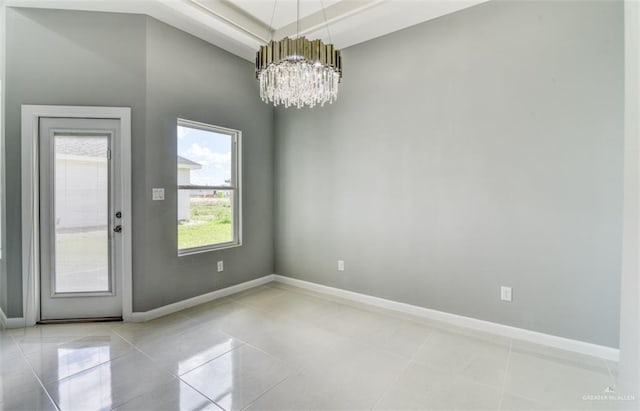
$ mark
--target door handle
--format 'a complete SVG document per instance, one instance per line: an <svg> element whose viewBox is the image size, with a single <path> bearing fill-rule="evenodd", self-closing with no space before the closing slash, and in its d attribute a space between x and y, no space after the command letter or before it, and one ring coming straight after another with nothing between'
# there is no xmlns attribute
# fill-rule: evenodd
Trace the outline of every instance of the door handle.
<svg viewBox="0 0 640 411"><path fill-rule="evenodd" d="M119 233L122 231L122 226L120 225L116 225L113 229L114 232Z"/></svg>

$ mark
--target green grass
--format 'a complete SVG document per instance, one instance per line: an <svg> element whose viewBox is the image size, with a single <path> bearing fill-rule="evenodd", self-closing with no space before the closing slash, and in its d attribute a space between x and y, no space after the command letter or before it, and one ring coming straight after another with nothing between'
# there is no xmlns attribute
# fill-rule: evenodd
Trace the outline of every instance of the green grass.
<svg viewBox="0 0 640 411"><path fill-rule="evenodd" d="M179 250L207 245L232 241L232 216L231 203L229 198L192 198L191 203L190 218L188 221L180 222L178 226L178 246Z"/></svg>

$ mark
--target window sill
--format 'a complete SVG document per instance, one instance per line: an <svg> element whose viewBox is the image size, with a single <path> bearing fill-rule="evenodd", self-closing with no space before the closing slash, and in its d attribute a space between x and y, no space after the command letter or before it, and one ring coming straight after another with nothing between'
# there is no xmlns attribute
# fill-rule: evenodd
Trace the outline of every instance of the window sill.
<svg viewBox="0 0 640 411"><path fill-rule="evenodd" d="M243 243L240 242L236 243L225 243L212 246L195 247L178 251L178 257L180 257L211 252L216 251L239 247L241 247Z"/></svg>

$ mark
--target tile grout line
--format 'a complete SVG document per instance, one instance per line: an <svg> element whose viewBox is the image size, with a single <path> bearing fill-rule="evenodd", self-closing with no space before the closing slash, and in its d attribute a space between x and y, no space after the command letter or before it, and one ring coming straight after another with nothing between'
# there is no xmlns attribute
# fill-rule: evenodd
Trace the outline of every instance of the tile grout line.
<svg viewBox="0 0 640 411"><path fill-rule="evenodd" d="M304 371L306 367L302 367L297 369L289 375L277 383L260 394L253 400L243 408L243 411L249 408L265 395L297 374ZM261 307L250 304L241 300L235 300L233 301L263 314L272 315L269 311ZM280 362L285 364L285 361L266 351L246 341L246 345L247 345L266 354ZM304 324L304 321L294 318L284 317L284 319L296 323ZM341 335L330 330L325 330L320 327L317 328L320 330L326 331L341 338ZM290 290L274 287L273 287L286 293ZM295 293L306 297L310 294L302 293ZM326 300L325 305L330 303L333 301ZM323 318L331 316L327 314L321 317ZM345 337L351 340L353 338ZM278 318L276 315L274 318ZM352 340L356 342L356 339Z"/></svg>
<svg viewBox="0 0 640 411"><path fill-rule="evenodd" d="M297 295L308 297L321 300L326 304L337 304L368 313L377 315L381 315L390 320L403 321L431 329L435 328L445 330L447 326L445 323L428 321L423 321L423 319L394 310L372 306L368 304L353 301L340 297L333 297L325 294L295 286L287 285L287 288L273 287L287 292L291 292ZM276 280L266 284L283 284Z"/></svg>
<svg viewBox="0 0 640 411"><path fill-rule="evenodd" d="M191 370L182 374L183 375L176 376L179 381L183 382L208 399L214 403L219 409L225 410L225 408L223 407L210 397L193 386L187 381L181 377L223 356L224 355L228 354L241 347L247 346L260 352L276 360L278 362L283 363L285 362L271 354L243 340L241 340L243 343L221 355L214 358L204 363L199 365ZM243 408L243 411L254 403L261 397L274 388L279 385L290 377L292 375L288 375L273 386L269 388L260 394L252 401Z"/></svg>
<svg viewBox="0 0 640 411"><path fill-rule="evenodd" d="M55 382L63 380L86 371L107 363L114 359L119 358L127 354L126 353L112 358L108 360L85 369L74 373L59 379L55 380ZM95 337L95 335L84 335L84 336L69 340L63 341L64 342L55 343L55 347L59 347L63 345L73 343L81 340L86 338ZM16 341L16 344L20 350L23 354L26 361L31 365L26 353L25 354ZM122 339L126 343L132 346L134 345L130 343L125 339L116 333L116 336ZM54 382L53 380L49 383L45 384L46 385ZM14 337L12 335L11 338L15 341ZM109 330L111 331L111 327Z"/></svg>
<svg viewBox="0 0 640 411"><path fill-rule="evenodd" d="M604 359L600 359L605 363L605 366L607 370L612 383L613 383L613 386L614 390L617 389L617 378L613 376L613 373L610 366L608 361Z"/></svg>
<svg viewBox="0 0 640 411"><path fill-rule="evenodd" d="M519 393L517 394L510 394L515 397L526 400L535 404L541 405L545 407L553 407L553 405L549 403L542 401L539 399L531 397ZM511 354L513 350L513 344L514 340L511 340L509 357L508 358L507 373L511 364ZM504 398L504 394L502 394L500 401L500 406L499 410L502 410L502 402ZM505 378L503 391L506 392L506 378L507 374L505 372Z"/></svg>
<svg viewBox="0 0 640 411"><path fill-rule="evenodd" d="M285 382L295 375L305 370L302 366L301 368L291 372L291 374L287 376L260 394L253 400L246 405L242 410L243 411L247 410L250 407L266 394ZM284 365L285 361L274 355L258 347L247 341L246 340L245 344L250 347L259 351L271 357ZM291 321L302 324L303 322L296 319L290 319ZM269 313L263 309L259 309L260 312ZM258 309L252 306L251 306L251 308ZM242 304L241 302L238 303Z"/></svg>
<svg viewBox="0 0 640 411"><path fill-rule="evenodd" d="M261 398L269 392L270 392L277 387L290 379L295 374L291 373L293 374L289 375L277 383L260 394L253 400L246 405L246 406L242 408L242 411L244 411L248 409L254 404Z"/></svg>
<svg viewBox="0 0 640 411"><path fill-rule="evenodd" d="M248 341L238 338L223 330L218 329L216 330L242 343L230 350L215 357L207 361L180 375L174 375L179 381L183 382L200 394L214 403L216 407L225 410L220 404L182 378L185 375L212 362L213 361L238 349L247 346L268 356L281 363L285 363L277 357L252 344ZM270 390L289 378L290 376L288 375L272 387L269 388L262 393L254 400L249 403L244 409L248 408L251 405ZM257 312L261 313L265 310L240 302L242 301L234 301ZM140 350L144 354L150 358L147 354Z"/></svg>
<svg viewBox="0 0 640 411"><path fill-rule="evenodd" d="M174 374L173 372L169 371L156 360L136 345L132 344L133 348L141 354L148 359L156 366L180 383L184 383L197 392L205 398L213 403L217 407L223 410L225 409L220 406L214 400L210 398L195 387L190 384L179 375ZM188 371L182 374L182 376L224 355L229 353L237 348L241 347L244 343L220 355L199 365ZM145 392L129 400L124 403L119 405L115 408L121 407L126 404L138 398L148 394L148 392Z"/></svg>
<svg viewBox="0 0 640 411"><path fill-rule="evenodd" d="M292 377L299 372L304 371L304 367L297 370L260 394L242 409L245 410L249 408L265 395ZM271 313L267 310L261 307L230 297L233 301L263 314L270 315ZM247 345L264 353L283 363L285 362L279 358L248 342L246 342ZM296 323L305 323L298 319L285 317L285 319ZM397 379L392 385L399 379L401 375L411 362L409 358L407 365L399 374ZM326 305L336 301L322 299ZM330 330L325 330L337 336L341 336L341 335ZM306 297L311 295L304 293L295 293ZM285 293L289 291L281 288L273 287L284 292ZM358 339L346 337L351 340L357 343ZM332 315L329 313L321 317L329 317ZM429 336L425 337L425 341L431 335L430 333ZM349 306L347 303L343 305ZM423 342L418 349L422 346ZM320 327L319 329L324 330Z"/></svg>
<svg viewBox="0 0 640 411"><path fill-rule="evenodd" d="M434 340L438 341L437 336L437 331L453 332L448 329L442 329L436 326L420 323L415 323L430 330L418 344L413 354L401 357L407 362L399 370L395 378L391 379L391 382L380 388L381 393L373 405L370 409L375 409L383 404L389 395L394 392L394 389L406 374L408 369L413 365L425 366L427 369L432 367L426 364L421 364L419 361L421 351L428 347L430 342ZM537 399L533 399L514 393L509 379L511 367L515 366L515 370L518 371L518 358L520 351L517 340L509 338L508 343L508 354L506 358L506 364L504 368L504 374L500 385L499 379L494 389L498 391L500 396L497 402L498 409L503 409L509 401L505 401L507 392L511 396L519 398L543 405L549 405ZM246 346L263 353L284 365L285 364L299 365L300 361L292 360L289 355L271 354L271 348L267 351L254 345L243 339L238 339L228 332L218 327L220 324L215 324L212 320L210 323L211 328L224 335L232 338L238 341L239 345L200 364L181 375L185 375L230 353L239 348ZM17 339L22 338L27 339L27 334L24 329L22 333L18 332L15 336L11 334L7 334L11 341L16 344L21 356L26 361L29 368L36 378L39 384L44 390L45 394L53 404L56 409L61 409L51 396L45 387L44 380L39 377L32 364L38 365L36 361L30 362L27 358L26 352L29 346L25 344L24 348L17 343ZM257 389L258 394L254 399L247 402L247 405L243 406L243 410L255 406L256 402L275 389L287 381L295 381L295 378L301 370L312 368L313 366L291 368L295 371L281 379L274 379L276 383L262 392ZM119 327L109 327L105 329L114 337L120 338L126 343L130 345L134 352L140 352L145 358L149 358L154 364L159 365L159 361L163 358L158 355L155 356L160 360L155 360L145 351L132 342L135 338L136 334L131 334L130 341L125 337L127 328L118 329ZM182 314L182 318L194 320L187 330L178 331L175 335L170 329L160 334L180 336L191 331L193 326L197 329L205 326L204 323L200 323L196 318L186 314ZM206 395L183 379L180 375L177 375L169 371L168 374L174 377L171 381L176 381L180 384L183 383L205 398L213 402L214 406L222 408L217 402L211 399ZM240 307L245 307L250 309L251 313L272 314L269 310L259 306L255 306L243 301L239 301L231 299L232 302ZM91 337L97 335L95 331L86 335L62 342L55 342L56 336L49 337L51 341L52 348ZM287 316L270 316L269 320L273 322L270 326L274 325L273 321L290 321L292 326L305 323L302 318L290 318ZM344 336L342 332L328 330L314 325L314 327L332 334L358 343L373 348L377 348L373 345L369 345L357 338ZM613 376L613 362L610 367L609 361L600 358L599 365L605 360L605 367L608 372L609 379L615 383ZM106 364L121 356L109 360L72 375L77 375ZM40 335L40 350L46 347L47 343L46 338ZM460 336L467 339L476 337L472 334L461 333ZM144 395L143 393L119 405L119 407ZM254 338L256 334L250 333L250 338L254 343L262 341ZM382 347L381 351L387 352L397 355L393 350L388 350ZM34 351L30 358L35 358L39 351ZM32 337L36 344L38 341L38 335ZM170 367L159 366L164 372ZM369 397L370 401L374 398L375 392ZM145 344L147 340L142 340L137 343ZM427 397L427 400L431 400L433 393ZM308 358L309 351L302 355ZM384 313L372 312L374 314L386 315ZM161 340L164 336L160 335L156 337ZM159 388L158 384L154 386L153 390ZM510 392L506 391L507 386L510 386ZM401 318L390 317L397 321ZM353 308L360 309L358 306ZM506 348L507 344L502 345ZM64 336L58 338L64 339ZM267 348L272 345L266 345ZM274 351L280 353L280 350ZM542 354L546 357L549 355ZM474 381L475 383L484 384ZM124 335L120 335L120 331ZM338 301L337 304L342 304ZM332 315L326 315L332 317Z"/></svg>
<svg viewBox="0 0 640 411"><path fill-rule="evenodd" d="M94 365L90 367L64 377L55 381L46 384L51 384L59 382L79 375L87 373L97 368L105 365L128 354L128 352L119 356L110 359L106 361L99 364ZM146 353L142 352L138 347L121 337L126 343L130 345L133 351L138 351L146 357L148 357L151 361L155 363L155 361L149 357ZM49 397L49 393L45 386L45 385L42 381L41 384ZM139 396L134 397L130 401L143 395L147 393L144 393ZM120 407L126 403L118 405L115 409ZM34 371L34 373L40 382L40 379ZM55 402L52 400L58 409L60 409Z"/></svg>
<svg viewBox="0 0 640 411"><path fill-rule="evenodd" d="M16 345L21 354L23 359L26 363L37 380L48 399L54 405L55 409L61 411L60 406L54 401L52 397L46 388L43 382L37 374L31 363L27 360L26 355L23 350L19 343L16 342L14 336L10 335L11 338ZM26 335L26 329L25 332Z"/></svg>
<svg viewBox="0 0 640 411"><path fill-rule="evenodd" d="M424 341L420 344L412 356L408 361L404 368L400 371L394 381L389 385L388 389L383 392L378 398L370 410L375 410L383 399L399 381L402 376L409 368L409 367L415 363L415 359L420 351L426 344L431 338L433 334L433 330L430 330L429 334L425 337Z"/></svg>
<svg viewBox="0 0 640 411"><path fill-rule="evenodd" d="M217 402L182 378L185 375L223 356L232 352L237 349L249 344L247 342L241 339L236 339L241 343L230 350L215 357L207 361L206 361L181 375L176 375L170 372L170 374L180 382L185 384L201 395L205 398L212 402L215 406L221 410L225 410L226 409L217 403ZM136 346L135 346L139 351L149 358L155 363L159 365L158 362L151 357L146 353ZM237 338L221 330L217 330L235 339Z"/></svg>
<svg viewBox="0 0 640 411"><path fill-rule="evenodd" d="M237 349L249 344L241 340L238 340L242 343L238 345L225 352L218 355L202 363L187 371L182 374L174 374L173 372L169 371L157 360L147 353L141 348L133 344L134 349L136 350L152 361L152 362L172 376L184 381L180 376L185 375L213 361L223 356L232 352Z"/></svg>
<svg viewBox="0 0 640 411"><path fill-rule="evenodd" d="M296 289L291 291L298 295L315 297L325 301L329 304L334 303L357 310L378 315L382 315L393 320L402 321L407 321L416 325L428 328L430 332L420 344L412 356L407 359L407 364L398 374L395 380L389 386L379 397L371 409L374 409L381 402L384 397L399 380L404 372L413 364L415 363L415 359L419 351L433 335L434 329L441 329L436 325L428 324L401 316L392 315L384 310L370 310L369 307L358 304L350 304L348 300L344 301L342 299L322 298L325 296L310 292L304 292L296 293ZM234 298L230 297L235 302L265 314L269 314L268 310ZM291 375L261 394L244 409L249 407L268 392L291 377ZM373 348L377 348L355 337L344 337L349 340ZM382 349L382 351L397 355L393 350ZM342 335L331 330L324 330L341 337ZM331 317L329 312L322 318ZM246 344L263 351L249 343ZM295 322L300 322L296 319L291 320ZM280 289L286 292L290 290Z"/></svg>
<svg viewBox="0 0 640 411"><path fill-rule="evenodd" d="M501 391L500 392L500 397L498 405L498 410L502 410L503 402L506 390L507 380L510 366L513 347L513 339L509 339L509 350L503 378Z"/></svg>
<svg viewBox="0 0 640 411"><path fill-rule="evenodd" d="M126 338L118 333L114 330L115 333L132 346L134 350L138 352L151 361L156 366L176 380L180 383L184 383L208 400L212 402L215 406L222 410L225 410L219 404L183 379L182 376L207 364L247 344L244 340L239 339L221 330L216 330L230 337L238 340L240 344L225 352L213 358L206 361L181 375L175 374L159 363L159 361L155 359L132 341L127 340ZM114 409L118 408L134 400L149 393L141 393L141 394L129 400L115 408ZM186 331L177 334L177 336L185 333ZM185 315L185 317L192 319L192 318Z"/></svg>
<svg viewBox="0 0 640 411"><path fill-rule="evenodd" d="M211 398L186 381L181 378L182 377L177 377L178 381L185 384L211 402L218 408L222 410L227 410L221 406L215 401Z"/></svg>

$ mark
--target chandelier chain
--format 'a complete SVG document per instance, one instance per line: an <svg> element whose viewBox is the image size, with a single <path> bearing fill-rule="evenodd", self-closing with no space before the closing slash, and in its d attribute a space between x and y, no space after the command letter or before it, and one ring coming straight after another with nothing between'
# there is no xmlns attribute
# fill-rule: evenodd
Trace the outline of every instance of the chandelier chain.
<svg viewBox="0 0 640 411"><path fill-rule="evenodd" d="M268 39L267 44L272 40L273 40L274 29L273 28L273 22L277 5L278 1L279 0L275 0L269 25L269 41Z"/></svg>
<svg viewBox="0 0 640 411"><path fill-rule="evenodd" d="M300 0L297 0L296 15L296 38L299 38L300 34Z"/></svg>
<svg viewBox="0 0 640 411"><path fill-rule="evenodd" d="M324 5L324 1L323 0L319 0L321 1L322 10L326 29L329 41L329 43L333 43L332 40L328 22L326 14L326 10Z"/></svg>
<svg viewBox="0 0 640 411"><path fill-rule="evenodd" d="M296 15L296 39L299 39L300 35L300 0L297 0ZM298 48L298 43L296 40L295 47L295 51L296 55L300 55Z"/></svg>

